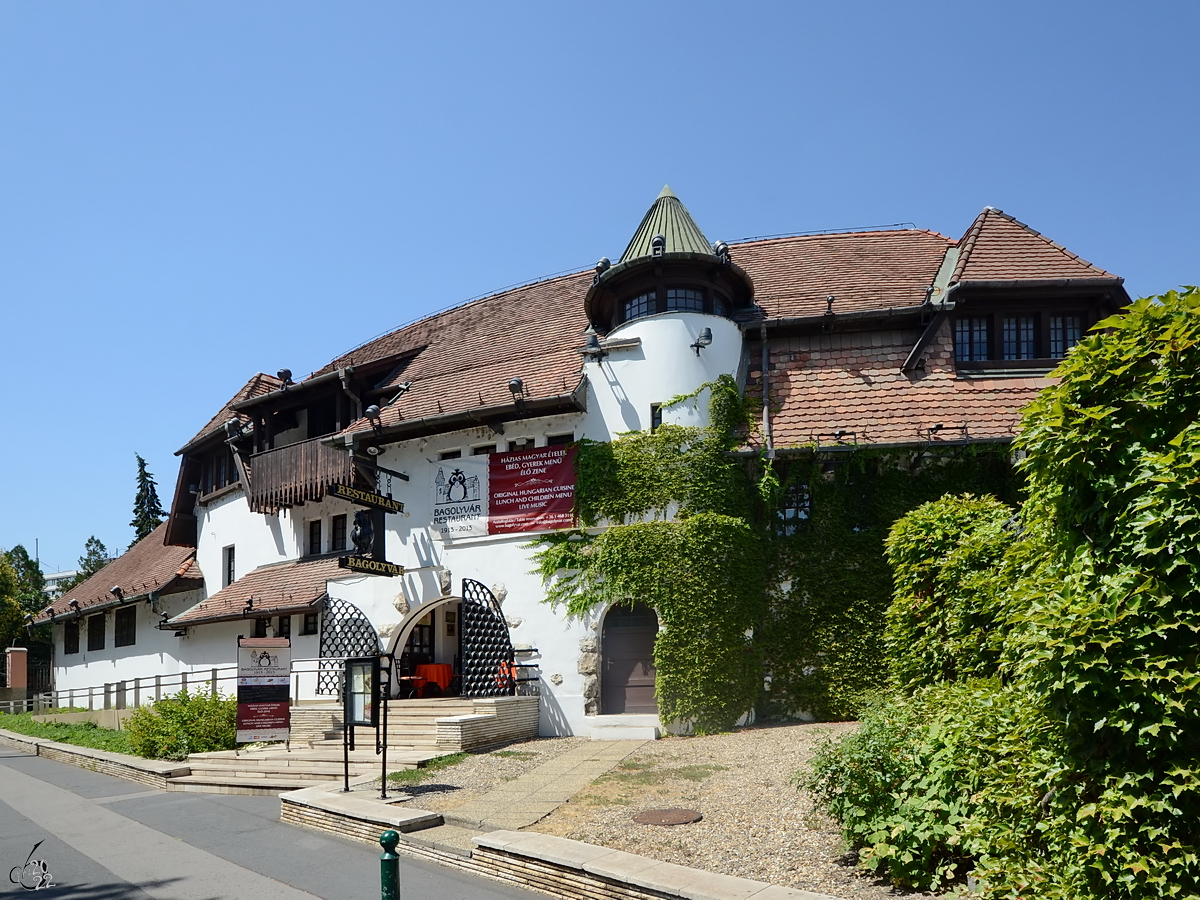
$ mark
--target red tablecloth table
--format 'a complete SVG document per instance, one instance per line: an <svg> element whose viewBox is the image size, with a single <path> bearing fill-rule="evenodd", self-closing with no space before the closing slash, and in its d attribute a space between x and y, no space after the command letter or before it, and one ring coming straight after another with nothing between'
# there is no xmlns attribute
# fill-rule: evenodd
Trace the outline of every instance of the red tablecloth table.
<svg viewBox="0 0 1200 900"><path fill-rule="evenodd" d="M448 664L420 664L415 667L415 675L437 684L444 692L448 689L453 676L452 666Z"/></svg>

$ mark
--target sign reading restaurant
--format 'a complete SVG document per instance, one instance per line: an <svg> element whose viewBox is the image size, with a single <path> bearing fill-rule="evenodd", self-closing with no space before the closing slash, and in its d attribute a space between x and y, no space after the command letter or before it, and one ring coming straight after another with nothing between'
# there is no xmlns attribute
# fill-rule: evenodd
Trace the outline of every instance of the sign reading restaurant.
<svg viewBox="0 0 1200 900"><path fill-rule="evenodd" d="M443 461L434 464L433 491L433 531L444 541L481 536L568 528L574 526L575 481L575 447L554 446Z"/></svg>
<svg viewBox="0 0 1200 900"><path fill-rule="evenodd" d="M384 496L376 493L339 484L332 484L327 486L327 496L337 497L348 501L356 505L379 508L392 513L404 512L403 503L393 499L389 496Z"/></svg>

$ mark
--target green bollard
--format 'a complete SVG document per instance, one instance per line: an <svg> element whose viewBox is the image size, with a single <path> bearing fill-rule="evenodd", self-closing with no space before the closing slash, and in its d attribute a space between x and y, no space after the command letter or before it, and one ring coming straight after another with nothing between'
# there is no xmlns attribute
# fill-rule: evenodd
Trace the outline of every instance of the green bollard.
<svg viewBox="0 0 1200 900"><path fill-rule="evenodd" d="M385 852L381 856L380 863L381 885L381 900L400 900L399 867L399 858L395 851L401 836L394 830L387 830L381 834L379 841Z"/></svg>

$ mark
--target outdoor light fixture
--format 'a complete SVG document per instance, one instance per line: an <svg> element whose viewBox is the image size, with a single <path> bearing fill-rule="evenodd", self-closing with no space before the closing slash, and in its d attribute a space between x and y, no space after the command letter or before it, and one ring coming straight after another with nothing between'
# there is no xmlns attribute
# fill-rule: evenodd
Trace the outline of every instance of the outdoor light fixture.
<svg viewBox="0 0 1200 900"><path fill-rule="evenodd" d="M508 387L511 393L516 397L524 397L524 383L522 379L518 377L510 380Z"/></svg>
<svg viewBox="0 0 1200 900"><path fill-rule="evenodd" d="M370 421L379 421L381 414L380 406L372 404L366 407L364 414Z"/></svg>
<svg viewBox="0 0 1200 900"><path fill-rule="evenodd" d="M246 598L245 602L245 606L242 611L243 617L247 617L253 610L254 602L254 598L251 596Z"/></svg>
<svg viewBox="0 0 1200 900"><path fill-rule="evenodd" d="M723 241L719 241L713 245L714 253L722 263L728 263L730 258L728 243Z"/></svg>
<svg viewBox="0 0 1200 900"><path fill-rule="evenodd" d="M695 342L690 345L695 351L698 357L702 348L710 346L713 339L712 330L708 327L704 327L701 331Z"/></svg>
<svg viewBox="0 0 1200 900"><path fill-rule="evenodd" d="M662 257L665 251L666 237L662 234L657 234L652 237L651 241L652 257Z"/></svg>
<svg viewBox="0 0 1200 900"><path fill-rule="evenodd" d="M413 383L411 380L406 382L402 382L396 385L397 393L388 401L387 405L390 405L394 403L412 388Z"/></svg>
<svg viewBox="0 0 1200 900"><path fill-rule="evenodd" d="M382 452L380 447L372 445L367 447L366 451L370 456L374 457L378 456Z"/></svg>
<svg viewBox="0 0 1200 900"><path fill-rule="evenodd" d="M286 368L283 368L277 371L277 376L282 383L281 389L285 390L291 384L293 384L292 379L292 373L290 369Z"/></svg>
<svg viewBox="0 0 1200 900"><path fill-rule="evenodd" d="M611 261L606 257L602 257L597 263L595 267L595 273L593 281L593 285L599 282L601 275L611 267Z"/></svg>
<svg viewBox="0 0 1200 900"><path fill-rule="evenodd" d="M78 600L74 599L70 599L68 603L69 608L74 611L78 614L82 612L81 611Z"/></svg>
<svg viewBox="0 0 1200 900"><path fill-rule="evenodd" d="M109 593L119 602L123 602L124 598L124 593L122 589L119 585L117 585L110 588Z"/></svg>
<svg viewBox="0 0 1200 900"><path fill-rule="evenodd" d="M608 355L608 351L605 350L601 344L598 337L594 332L590 332L587 337L584 348L578 351L583 356L597 363Z"/></svg>
<svg viewBox="0 0 1200 900"><path fill-rule="evenodd" d="M827 307L824 314L827 315L833 315L833 304L836 298L835 295L830 294L832 295L828 295L826 299Z"/></svg>
<svg viewBox="0 0 1200 900"><path fill-rule="evenodd" d="M943 423L938 423L926 429L927 439L932 440L934 435L945 427Z"/></svg>

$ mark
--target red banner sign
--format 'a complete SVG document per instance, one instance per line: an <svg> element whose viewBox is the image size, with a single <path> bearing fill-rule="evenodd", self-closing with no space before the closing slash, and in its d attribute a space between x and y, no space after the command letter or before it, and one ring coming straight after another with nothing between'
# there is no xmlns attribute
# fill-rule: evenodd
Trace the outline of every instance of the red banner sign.
<svg viewBox="0 0 1200 900"><path fill-rule="evenodd" d="M492 455L489 459L488 486L488 534L499 534L567 528L574 526L575 481L575 446L549 446L533 449Z"/></svg>

